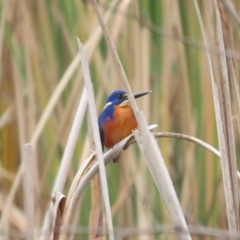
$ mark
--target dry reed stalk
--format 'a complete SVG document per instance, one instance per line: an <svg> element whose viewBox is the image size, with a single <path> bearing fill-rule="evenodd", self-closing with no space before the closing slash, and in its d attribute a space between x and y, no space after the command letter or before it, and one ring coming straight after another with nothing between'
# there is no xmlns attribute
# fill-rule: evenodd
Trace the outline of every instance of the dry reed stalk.
<svg viewBox="0 0 240 240"><path fill-rule="evenodd" d="M93 62L96 63L98 75L102 85L101 89L104 89L104 92L111 92L112 90L113 89L122 88L122 86L117 85L118 83L117 78L118 80L118 75L116 75L116 73L115 68L112 68L112 61L110 55L108 51L107 57L105 60L98 49L97 48L94 54L94 55L95 60L97 60ZM113 21L109 21L108 25L113 37L113 41L116 42L119 38L122 33L122 29L126 26L126 18L120 15L114 15L112 16L116 17L111 20ZM130 1L120 1L117 7L117 11L126 12L129 5ZM111 79L111 84L109 84L109 79Z"/></svg>
<svg viewBox="0 0 240 240"><path fill-rule="evenodd" d="M85 163L85 166L82 166L73 182L68 198L68 203L66 204L65 213L67 215L75 208L73 208L77 203L74 199L74 203L72 202L74 198L76 198L75 194L78 194L78 199L86 186L95 175L98 171L98 167L96 162L92 168L88 171L84 177L83 175L86 171L90 165L93 160L95 153L93 153L90 157ZM220 158L220 153L214 148L210 145L194 137L177 133L153 133L153 135L157 138L161 137L162 138L177 138L192 142L205 148ZM113 150L108 151L104 156L105 156L105 164L108 164L114 157L114 156L118 155L120 150L126 146L135 142L136 141L130 135L129 137L125 139L120 143L115 146ZM240 179L240 175L238 171L239 180ZM66 219L65 216L64 219Z"/></svg>
<svg viewBox="0 0 240 240"><path fill-rule="evenodd" d="M19 72L19 68L18 70L15 64L14 67L14 86L16 103L17 115L17 121L19 132L19 137L18 142L20 150L26 140L26 136L25 115L25 110L23 100L22 90L20 82L21 76ZM14 197L18 189L18 187L20 183L21 178L17 175L15 178L11 189L5 204L5 207L1 217L0 224L0 228L5 228L8 224L7 225L8 219L8 213L10 210L11 206L13 203ZM23 170L23 161L21 161L21 165L20 166L22 172ZM23 159L23 156L21 156L21 159Z"/></svg>
<svg viewBox="0 0 240 240"><path fill-rule="evenodd" d="M48 12L47 5L43 2L37 2L37 6L39 10L38 20L40 26L45 26L40 30L42 30L41 39L44 44L45 56L46 54L44 65L45 63L45 69L48 69L48 74L43 77L42 76L41 82L45 82L48 87L53 91L58 82L58 67L57 65L58 61L57 57L59 57L55 54L55 50L54 33L55 33L51 28L51 24L49 24ZM40 97L44 96L47 93L44 91L42 91ZM60 101L55 109L59 110L60 105ZM57 119L53 117L51 120L53 121L57 121ZM51 68L48 67L51 66Z"/></svg>
<svg viewBox="0 0 240 240"><path fill-rule="evenodd" d="M204 41L205 46L214 42L214 34L215 30L213 24L212 25L213 19L212 20L213 15L213 10L212 3L205 1L206 5L205 6L205 10L207 23L204 27L203 21L197 1L194 0L194 3L198 18L202 34ZM217 126L221 126L221 118L219 118L219 101L218 92L216 86L216 80L218 77L216 72L215 71L215 65L214 56L212 56L210 52L206 52L207 61L209 69L209 73L210 77L212 94L213 98L213 102L214 112L216 120L216 124ZM209 178L213 179L213 175L211 171ZM219 127L217 127L218 129L218 135L220 135L219 131ZM209 102L206 103L209 105Z"/></svg>
<svg viewBox="0 0 240 240"><path fill-rule="evenodd" d="M72 221L68 221L72 218L75 209L74 206L76 206L79 198L80 198L82 193L87 185L91 180L98 172L98 163L95 163L85 175L83 176L92 160L95 154L94 152L90 158L85 163L85 168L83 165L76 176L68 196L68 203L66 204L64 220L68 223ZM214 148L210 145L194 137L177 133L152 133L157 138L161 137L162 138L177 138L192 142L205 148L220 158L220 153ZM119 150L120 151L134 142L136 141L134 139L131 135L121 142L114 147L114 149L109 150L104 156L105 164L111 162L114 157L119 154ZM236 173L238 174L240 180L240 172ZM114 213L117 210L113 210ZM62 225L68 225L67 223Z"/></svg>
<svg viewBox="0 0 240 240"><path fill-rule="evenodd" d="M79 102L78 108L76 112L75 118L73 122L66 147L63 155L60 168L56 179L54 189L53 187L53 192L62 191L64 187L71 161L74 149L77 141L80 128L82 124L85 113L87 106L87 93L85 87Z"/></svg>
<svg viewBox="0 0 240 240"><path fill-rule="evenodd" d="M65 211L65 215L68 210L68 208L70 204L70 202L76 190L78 185L79 185L82 180L83 177L91 166L92 166L95 160L96 154L95 152L89 156L87 160L84 161L84 162L79 169L73 180L70 188L69 189L69 190L66 202Z"/></svg>
<svg viewBox="0 0 240 240"><path fill-rule="evenodd" d="M209 66L211 78L214 103L218 134L221 156L221 160L223 176L223 180L225 193L225 198L227 210L229 229L231 233L237 231L239 227L238 222L238 208L237 204L238 200L237 183L237 174L236 161L234 141L234 137L232 129L231 116L230 98L229 97L227 69L225 56L221 56L221 62L217 61L213 62L209 53L207 52ZM217 28L218 38L220 49L224 54L225 49L222 37L222 23L220 17L219 8L218 10L219 5L215 1L215 5L214 7L216 11L217 21ZM202 20L201 15L197 1L193 0L197 13L199 21L205 44L208 45L208 40ZM218 72L219 69L214 69L217 63L221 65L222 74ZM215 74L221 74L221 78L220 82L216 81ZM209 4L209 9L212 9L211 3L207 3ZM212 35L214 33L211 31Z"/></svg>
<svg viewBox="0 0 240 240"><path fill-rule="evenodd" d="M105 169L103 157L101 141L100 139L98 123L96 109L92 84L89 69L87 58L84 52L83 46L79 39L78 40L78 44L83 73L85 83L85 87L88 95L88 103L90 116L91 124L93 131L94 140L96 148L96 153L99 164L101 186L105 207L107 222L108 224L109 236L111 240L114 240L113 226L111 212L110 204L109 199L108 188Z"/></svg>
<svg viewBox="0 0 240 240"><path fill-rule="evenodd" d="M35 146L43 129L45 125L47 120L52 112L61 94L65 88L70 79L78 64L78 59L79 61L78 55L77 55L72 62L68 68L65 72L62 78L57 86L48 103L47 106L40 119L32 136L30 141L33 146ZM101 35L101 31L99 27L98 27L92 35L88 42L86 44L86 48L89 52L90 57L91 56L93 52L94 48L99 40ZM14 181L9 197L12 196L12 199L13 198L19 185L23 172L23 168L22 163L18 170L16 177L16 181ZM20 130L20 135L21 137L24 133L24 128L20 126L19 128ZM117 1L114 1L110 7L110 9L113 9L116 4ZM110 12L108 12L105 17L106 20L109 20L110 16ZM6 221L3 219L5 219L4 215L2 215L1 221ZM19 104L19 101L16 102ZM16 109L20 109L22 108L18 108ZM21 91L17 92L20 93ZM20 141L23 142L25 141Z"/></svg>
<svg viewBox="0 0 240 240"><path fill-rule="evenodd" d="M59 239L60 231L61 225L62 227L63 215L66 201L66 197L60 192L55 192L51 198L51 204L53 204L53 213L52 224L51 235L50 239L57 240Z"/></svg>
<svg viewBox="0 0 240 240"><path fill-rule="evenodd" d="M63 32L64 39L66 42L72 56L75 55L76 51L76 48L73 43L72 45L72 40L71 36L68 31L68 28L67 23L62 11L61 10L59 4L56 2L52 2L52 7L53 11L52 12L53 16L56 21L56 23L58 23L60 27ZM84 24L83 25L84 27Z"/></svg>
<svg viewBox="0 0 240 240"><path fill-rule="evenodd" d="M233 6L232 2L224 0L220 0L221 3L226 9L229 13L230 17L232 17L233 21L234 20L240 30L240 19L236 10L234 7L234 4Z"/></svg>
<svg viewBox="0 0 240 240"><path fill-rule="evenodd" d="M8 216L10 224L16 228L17 230L21 232L25 232L27 229L27 221L25 213L18 208L18 207L13 204L12 203ZM0 209L2 213L6 205L5 202L6 200L4 196L0 193ZM4 229L2 230L6 230L8 229Z"/></svg>
<svg viewBox="0 0 240 240"><path fill-rule="evenodd" d="M5 24L7 19L7 15L9 3L9 1L5 0L3 0L2 3L1 22L0 20L0 59L2 59L2 50L4 35ZM2 71L2 62L1 60L0 67L0 85L1 87Z"/></svg>
<svg viewBox="0 0 240 240"><path fill-rule="evenodd" d="M101 68L99 72L106 75L107 72L110 72L110 74L103 78L101 78L101 82L103 82L105 87L106 88L104 88L106 92L112 92L112 89L119 89L123 88L123 87L118 80L119 76L117 73L117 69L116 68L112 68L112 61L111 54L112 53L108 52L107 58L104 62L104 68ZM120 15L117 15L110 25L108 23L111 34L113 43L117 44L119 37L126 32L121 30L126 27L126 18ZM131 2L132 1L127 0L124 1L120 1L118 7L117 11L123 12L127 12L129 6ZM112 79L111 84L110 86L109 81L110 80L107 79ZM107 71L102 70L105 68Z"/></svg>
<svg viewBox="0 0 240 240"><path fill-rule="evenodd" d="M35 224L34 209L34 180L33 176L34 170L34 162L33 149L31 145L26 143L23 147L23 160L22 160L24 164L24 201L26 215L27 221L27 238L25 239L29 240L34 238L34 228Z"/></svg>
<svg viewBox="0 0 240 240"><path fill-rule="evenodd" d="M207 143L199 139L188 135L177 133L165 132L161 132L159 133L153 133L153 135L157 138L173 138L185 140L196 144L205 148L209 151L211 152L215 155L220 158L220 152L213 147Z"/></svg>
<svg viewBox="0 0 240 240"><path fill-rule="evenodd" d="M78 107L73 124L71 129L66 147L64 153L59 170L58 174L56 178L54 187L52 193L62 191L65 184L73 153L77 140L79 131L83 120L84 114L86 110L87 104L87 93L85 87L82 94L82 96L80 99ZM52 212L48 211L45 217L42 232L40 239L48 239L49 235L51 231L51 213Z"/></svg>
<svg viewBox="0 0 240 240"><path fill-rule="evenodd" d="M235 108L236 116L238 125L238 131L240 135L240 100L239 85L238 81L239 75L237 69L237 64L236 59L232 58L226 60L227 62L229 73L229 78L231 86L233 86L231 91L233 99L232 101ZM223 35L225 50L233 49L234 51L235 47L234 44L233 37L229 15L231 16L233 15L232 10L229 14L228 12L227 14L226 9L220 9L220 10L222 14L220 15L223 23ZM232 7L233 11L235 12L234 8ZM225 3L228 4L230 3Z"/></svg>
<svg viewBox="0 0 240 240"><path fill-rule="evenodd" d="M118 69L121 76L124 80L124 84L128 93L129 97L129 100L134 110L138 109L129 84L125 73L123 68L121 64L112 41L110 38L108 30L106 27L104 20L98 6L98 4L95 0L91 0L95 13L98 19L100 25L102 29L104 37L105 37L110 51L112 55L114 62L117 66L117 70Z"/></svg>
<svg viewBox="0 0 240 240"><path fill-rule="evenodd" d="M75 205L76 207L79 200L82 196L82 194L87 185L91 180L98 172L99 170L99 166L97 161L82 178L81 176L84 171L85 171L86 167L82 167L79 172L75 178L74 183L71 188L71 192L73 192L72 197L68 197L67 203L65 211L64 221L63 225L67 225L65 226L71 225L72 222L74 217ZM128 142L129 140L133 138L133 135L130 135L114 146L114 147L104 154L104 159L105 165L106 165L112 161L116 156L118 156ZM93 153L86 162L86 166L88 163L95 155L95 153ZM149 126L150 130L156 127L156 125Z"/></svg>
<svg viewBox="0 0 240 240"><path fill-rule="evenodd" d="M229 228L230 232L236 232L240 229L239 222L239 197L238 193L237 170L236 155L235 146L235 142L232 119L231 102L230 96L229 85L228 68L225 56L221 56L219 64L219 70L222 71L220 77L219 81L217 81L218 91L219 91L220 107L221 119L222 123L221 130L221 138L219 138L220 147L223 178L228 219ZM217 19L217 32L220 50L221 49L224 53L225 49L223 34L224 29L228 27L229 25L222 10L221 12L222 6L215 2L215 7Z"/></svg>
<svg viewBox="0 0 240 240"><path fill-rule="evenodd" d="M32 136L31 141L32 144L35 145L41 133L46 122L53 110L60 96L70 79L70 78L77 66L79 58L78 55L77 55L72 62L69 67L65 72L62 78L56 88L44 112L41 117L35 130ZM99 27L91 34L91 36L86 44L86 48L89 53L89 57L91 57L94 49L99 40L101 35L101 31ZM118 1L113 1L110 7L109 8L110 11L106 13L105 20L107 21L109 20L111 11L116 6L117 2ZM22 174L21 169L23 168L20 168L17 175L19 179L20 178Z"/></svg>
<svg viewBox="0 0 240 240"><path fill-rule="evenodd" d="M62 222L63 214L65 205L66 197L60 192L54 192L52 196L51 197L49 206L48 210L47 219L48 220L44 222L46 224L47 221L48 221L49 225L48 228L45 228L41 229L41 234L39 239L50 239L57 240L59 239L60 229Z"/></svg>
<svg viewBox="0 0 240 240"><path fill-rule="evenodd" d="M0 224L0 228L7 230L5 227L6 226L8 226L8 219L9 213L12 207L13 203L14 197L17 191L21 181L21 175L17 175L14 180L13 184L11 188L11 190L5 202L4 208L4 212L3 210L2 213ZM24 169L23 167L23 164L21 164L19 169L22 173Z"/></svg>
<svg viewBox="0 0 240 240"><path fill-rule="evenodd" d="M95 157L96 153L94 152L87 158L79 168L79 169L72 182L71 186L70 186L66 201L66 203L64 211L64 221L62 225L64 226L68 226L69 224L70 223L66 222L66 216L69 208L70 202L73 196L74 195L78 185L81 181L84 175L93 164L95 161ZM74 211L72 219L71 225L77 225L77 223L80 213L80 201L75 204ZM89 142L85 140L85 144L84 149L80 158L81 159L83 159L89 151ZM67 237L67 235L66 234L62 234L61 237L61 239L63 239ZM73 237L73 233L72 233L68 235L68 237Z"/></svg>
<svg viewBox="0 0 240 240"><path fill-rule="evenodd" d="M37 60L39 56L39 52L37 50L37 41L34 30L33 22L31 16L31 9L27 3L23 2L20 7L22 14L23 18L22 20L25 27L21 34L22 39L25 52L26 77L26 98L27 100L25 104L26 112L26 119L25 117L26 124L26 141L28 142L31 135L34 131L36 124L36 116L35 118L37 112L36 107L36 95L37 91L35 89L36 80L32 70L34 67L38 65ZM32 178L35 196L35 199L38 200L40 195L39 190L40 182L39 177L38 160L37 156L33 151L32 156L32 166L33 180ZM34 216L35 219L38 219L39 215L39 209L36 209ZM25 90L23 86L23 94ZM38 205L38 202L35 203Z"/></svg>
<svg viewBox="0 0 240 240"><path fill-rule="evenodd" d="M60 80L59 83L55 89L54 92L51 97L39 121L31 138L31 143L35 146L49 117L57 103L63 91L67 85L67 84L71 79L71 77L75 70L77 66L77 64L79 60L78 56L76 56L71 63L65 72L63 76Z"/></svg>
<svg viewBox="0 0 240 240"><path fill-rule="evenodd" d="M132 57L129 61L129 63L134 62L134 69L130 64L128 71L131 73L129 78L132 83L134 87L134 91L139 91L151 89L150 72L150 62L151 55L150 51L151 41L151 36L148 30L142 27L138 24L134 23L133 28L133 40L131 44L129 41L128 31L124 32L126 36L126 46L127 44L126 51L128 51L125 56ZM138 102L141 107L146 119L149 121L150 119L151 108L150 101L150 97L142 98L138 99ZM139 6L139 2L132 2L137 6L134 6L136 15L142 14L138 12ZM128 54L128 52L133 52L133 54Z"/></svg>
<svg viewBox="0 0 240 240"><path fill-rule="evenodd" d="M118 218L118 227L125 227L138 226L139 222L136 218L135 212L140 218L140 214L138 214L138 210L137 206L138 194L136 197L136 191L138 191L136 188L136 183L137 179L141 177L147 182L149 179L149 174L146 174L147 170L146 165L144 168L145 172L138 171L139 167L139 156L136 151L136 148L132 147L127 150L128 151L123 151L121 155L120 162L121 171L120 174L121 191L120 194L126 195L125 200L122 204L122 207L119 206L121 202L121 195L117 197L116 202L112 206L112 210L113 216L117 214ZM114 213L114 207L115 209L119 211ZM136 205L136 213L134 208ZM117 206L120 208L116 208ZM125 211L121 210L124 209Z"/></svg>
<svg viewBox="0 0 240 240"><path fill-rule="evenodd" d="M44 127L49 117L57 103L63 91L71 79L72 76L78 65L79 59L79 55L77 54L64 73L53 93L43 113L31 138L31 143L35 146ZM92 55L101 36L101 28L97 27L93 33L91 35L85 45L85 49L88 54L89 59L91 59ZM104 17L105 21L108 22L110 18L111 12L115 7L117 4L117 0L114 0L111 4L109 8L109 10Z"/></svg>
<svg viewBox="0 0 240 240"><path fill-rule="evenodd" d="M119 37L119 36L122 32L123 27L125 27L127 19L123 16L120 15L115 17L115 21L112 21L110 24L109 29L111 29L111 33L113 42L116 43ZM131 2L131 0L120 1L117 10L120 12L127 12L129 5Z"/></svg>
<svg viewBox="0 0 240 240"><path fill-rule="evenodd" d="M181 129L181 131L190 135L194 135L196 131L196 119L192 112L192 100L190 94L189 74L191 66L187 65L186 50L181 42L173 42L165 39L163 48L164 54L163 63L164 75L162 78L162 87L163 101L162 106L164 110L163 124L163 129L167 129L171 128L171 125L175 125ZM194 155L195 145L191 145L184 153L183 156L177 156L179 162L181 162L181 158L184 158L184 170L182 188L180 201L181 205L185 212L192 208L196 208L196 195L190 190L197 189L197 181L195 181L196 171L195 161L192 160L196 157ZM177 1L172 2L168 1L164 1L163 8L163 12L165 12L163 21L164 25L167 29L172 29L172 33L176 39L183 34L183 27L181 23L179 4ZM169 155L171 145L167 142L162 145L165 150L164 153ZM177 65L176 70L172 71L171 69ZM166 157L166 161L171 158L170 157ZM168 161L166 164L170 164ZM191 205L188 203L191 202Z"/></svg>
<svg viewBox="0 0 240 240"><path fill-rule="evenodd" d="M219 158L221 158L220 152L212 146L209 144L199 139L188 135L176 133L166 132L161 132L159 133L153 133L153 136L156 138L173 138L185 140L193 143L197 145L201 146L206 149L210 152L212 153ZM123 148L127 148L136 141L135 139L131 138L126 144L127 145ZM240 173L237 169L236 173L239 180L240 182Z"/></svg>
<svg viewBox="0 0 240 240"><path fill-rule="evenodd" d="M129 63L134 62L134 68L129 64L129 69L126 69L126 71L131 72L128 75L133 87L135 92L139 91L151 89L150 84L150 45L151 37L150 33L146 28L142 28L138 23L134 23L132 27L134 32L133 36L133 41L131 44L129 41L129 33L126 31L124 31L126 40L126 54L125 55L129 57ZM143 203L142 195L144 199L148 199L152 197L148 192L149 188L147 184L149 175L148 174L148 170L142 156L137 156L136 152L134 153L133 149L129 149L127 153L122 156L122 159L128 158L131 161L124 161L124 165L126 173L123 175L132 173L135 177L134 181L134 185L138 194L136 198L137 218L136 223L139 228L152 228L152 221L151 214ZM145 117L149 122L150 118L150 114L152 106L150 104L150 96L145 98L140 98L137 103L142 107ZM122 213L122 222L123 226L130 226L134 224L134 218L133 213L131 213L134 210L128 211L130 221L126 223L125 217ZM139 2L135 2L134 11L138 17L142 13L139 13ZM154 238L150 235L139 235L139 240L148 238L149 240ZM125 177L120 180L122 181L126 181ZM127 52L133 52L133 54L128 54ZM134 169L133 165L135 165L135 169Z"/></svg>
<svg viewBox="0 0 240 240"><path fill-rule="evenodd" d="M127 204L131 205L131 198L129 203L126 203L126 200L128 200L129 192L130 192L133 185L135 180L137 179L130 180L126 180L126 178L121 178L121 181L125 181L121 184L121 189L120 193L117 198L115 202L112 206L111 211L112 209L112 215L115 216L119 213L121 214L122 210L122 205ZM118 217L118 219L123 226L129 226L133 225L133 219L134 217L132 211L128 211L127 214L128 217L126 219L126 215L124 213L123 216ZM136 168L133 169L136 170Z"/></svg>
<svg viewBox="0 0 240 240"><path fill-rule="evenodd" d="M0 129L2 129L6 124L10 123L13 117L12 118L13 114L13 107L12 105L8 107L1 116L0 119Z"/></svg>
<svg viewBox="0 0 240 240"><path fill-rule="evenodd" d="M121 78L126 88L128 95L129 100L132 107L138 123L139 128L138 137L142 139L142 141L139 141L139 147L143 152L148 166L154 180L156 184L164 199L170 214L172 220L175 226L185 229L186 234L179 234L180 239L191 239L190 235L187 232L187 226L179 203L169 175L160 151L157 145L155 140L148 130L146 122L142 113L139 111L131 90L129 83L116 51L105 24L102 17L97 3L95 0L91 0L100 25L101 25L103 33L108 45L110 51L113 57L114 62L118 68ZM170 203L169 199L173 200ZM163 182L167 185L162 184Z"/></svg>
<svg viewBox="0 0 240 240"><path fill-rule="evenodd" d="M105 239L105 237L102 233L103 225L103 204L101 188L100 180L99 175L97 175L92 179L91 184L91 197L92 195L91 208L90 213L89 222L88 226L90 231L88 232L91 232L91 229L96 229L96 233L92 235L89 236L89 239L92 240L97 239L101 240Z"/></svg>
<svg viewBox="0 0 240 240"><path fill-rule="evenodd" d="M69 128L68 120L69 122L73 122L73 120L70 116L76 113L77 106L73 106L79 102L75 100L79 98L80 87L83 83L80 81L75 81L72 91L69 95L70 95L64 112L61 115L61 119L60 117L59 122L55 135L55 139L52 145L48 155L46 158L46 163L45 161L44 167L42 171L42 175L40 176L41 182L40 180L39 192L41 193L44 183L45 185L45 180L49 171L51 165L54 159L54 155L58 146L60 143L60 139L62 139L63 138L66 143L68 141L63 137L65 132L69 132L68 126Z"/></svg>
<svg viewBox="0 0 240 240"><path fill-rule="evenodd" d="M114 70L110 69L110 63L109 58L108 56L107 60L103 59L103 58L98 48L94 54L94 59L93 59L96 66L96 72L98 72L99 79L101 79L101 83L102 87L98 90L101 90L105 92L111 92L111 91L113 87L116 88L110 84L109 83L108 77L109 78L113 80L116 79L110 75L109 77L109 72L113 71ZM115 81L112 83L115 84ZM103 102L103 101L104 100L100 101Z"/></svg>
<svg viewBox="0 0 240 240"><path fill-rule="evenodd" d="M7 180L11 182L15 181L14 180L14 174L7 170L1 166L0 167L0 178L2 178Z"/></svg>
<svg viewBox="0 0 240 240"><path fill-rule="evenodd" d="M81 182L84 175L90 167L91 166L92 166L95 160L96 155L95 151L94 153L90 155L88 159L85 161L84 162L79 169L73 181L69 190L68 195L66 200L66 204L64 210L64 214L62 226L68 226L75 225L79 215L79 202L75 202L74 207L74 211L72 214L71 222L67 219L69 208L71 201L80 182ZM73 237L73 233L67 235L67 234L62 233L60 237L61 240L66 239L70 238L68 237Z"/></svg>
<svg viewBox="0 0 240 240"><path fill-rule="evenodd" d="M89 228L89 232L91 232L91 229L96 230L95 233L90 235L88 239L93 239L98 238L99 240L104 239L105 239L105 237L101 232L103 228L103 209L103 201L101 189L101 185L99 175L97 175L92 179L91 184L91 207L88 226ZM95 150L94 138L93 133L93 129L90 121L91 117L89 116L88 117L88 136L91 146L91 150ZM101 101L103 89L101 87L101 90L100 88L96 97L96 107L99 108L99 106L97 106ZM103 71L104 73L104 67L102 67L100 72ZM91 115L89 113L88 111L88 115Z"/></svg>
<svg viewBox="0 0 240 240"><path fill-rule="evenodd" d="M205 130L204 137L205 135L205 141L212 145L215 144L215 134L213 130L214 129L216 129L216 125L215 120L213 120L215 116L211 85L209 70L207 59L205 53L201 53L201 60L200 60L202 76L202 87L204 90L204 95L207 96L203 98L203 108L202 113L208 113L203 115L203 123ZM206 162L205 166L206 172L206 180L207 185L205 197L206 197L206 208L207 212L210 212L212 208L212 205L215 200L215 178L214 178L212 173L217 172L214 157L209 151L207 151L205 156Z"/></svg>
<svg viewBox="0 0 240 240"><path fill-rule="evenodd" d="M148 192L149 188L146 177L144 178L142 177L147 175L147 169L145 166L143 161L142 161L139 163L138 170L141 174L139 174L136 176L136 180L135 184L137 193L138 193L137 202L137 207L138 211L137 226L141 229L147 228L150 229L152 228L152 224L151 213L150 214L149 209L146 208L146 199L150 199L148 198L150 197ZM140 235L138 239L141 240L147 239L152 240L154 239L154 237L150 235ZM141 196L143 196L145 205L144 203L143 205L143 201Z"/></svg>
<svg viewBox="0 0 240 240"><path fill-rule="evenodd" d="M142 135L139 134L139 130L134 130L134 135L137 141L141 151L146 160L148 167L157 187L163 198L174 226L177 228L183 229L184 233L180 233L176 232L180 239L191 239L191 238L187 230L187 226L180 205L178 201L177 196L173 187L172 182L166 167L160 151L157 146L156 142L152 135L150 137L147 130L145 130L145 123L139 122L139 129L141 129ZM140 115L141 113L136 112Z"/></svg>

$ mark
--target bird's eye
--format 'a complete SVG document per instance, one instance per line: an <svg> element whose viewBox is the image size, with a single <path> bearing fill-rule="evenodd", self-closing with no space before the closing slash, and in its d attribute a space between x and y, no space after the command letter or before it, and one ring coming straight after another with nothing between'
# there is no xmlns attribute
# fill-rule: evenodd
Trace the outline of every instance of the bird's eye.
<svg viewBox="0 0 240 240"><path fill-rule="evenodd" d="M122 95L120 94L117 96L120 100L122 97Z"/></svg>

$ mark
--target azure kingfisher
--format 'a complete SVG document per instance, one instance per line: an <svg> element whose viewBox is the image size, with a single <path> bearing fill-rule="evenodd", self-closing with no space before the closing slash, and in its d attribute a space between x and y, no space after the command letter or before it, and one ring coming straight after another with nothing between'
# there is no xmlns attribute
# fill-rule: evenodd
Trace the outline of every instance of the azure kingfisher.
<svg viewBox="0 0 240 240"><path fill-rule="evenodd" d="M126 91L122 90L115 90L108 98L106 104L103 110L98 119L102 147L104 150L104 146L107 148L111 148L117 143L132 133L132 130L136 129L138 126L134 113L130 105ZM135 99L145 95L150 93L152 91L145 91L147 92L142 92L134 94Z"/></svg>

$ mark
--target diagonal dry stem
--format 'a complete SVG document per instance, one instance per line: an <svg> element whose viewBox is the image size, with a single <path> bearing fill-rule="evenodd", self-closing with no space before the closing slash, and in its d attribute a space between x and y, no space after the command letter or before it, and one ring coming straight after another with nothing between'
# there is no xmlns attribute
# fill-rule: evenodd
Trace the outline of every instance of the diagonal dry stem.
<svg viewBox="0 0 240 240"><path fill-rule="evenodd" d="M140 149L143 149L143 154L145 158L150 171L155 182L164 200L170 214L171 218L173 222L176 227L180 227L187 230L187 226L185 221L184 216L171 181L169 174L166 167L160 151L154 138L149 131L144 117L142 113L138 109L136 102L133 96L132 91L118 55L115 48L101 14L96 0L91 0L96 15L100 24L109 49L114 61L114 63L117 67L123 83L127 91L129 100L132 107L138 123L139 133L139 137L143 140L141 145L139 140L139 145ZM185 234L179 234L180 239L191 239L190 235L187 233ZM162 184L164 181L167 185ZM164 173L162 175L159 173ZM171 201L168 200L171 199Z"/></svg>

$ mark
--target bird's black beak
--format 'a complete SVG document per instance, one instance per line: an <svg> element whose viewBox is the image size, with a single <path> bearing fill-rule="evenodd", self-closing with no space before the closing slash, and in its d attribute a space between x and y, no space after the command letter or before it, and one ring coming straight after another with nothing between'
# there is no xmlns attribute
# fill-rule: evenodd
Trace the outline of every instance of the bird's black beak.
<svg viewBox="0 0 240 240"><path fill-rule="evenodd" d="M138 98L148 94L152 92L153 91L144 91L146 92L142 92L133 94L134 98Z"/></svg>

